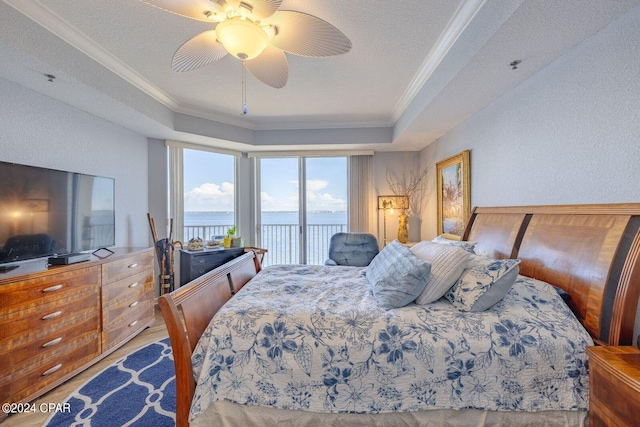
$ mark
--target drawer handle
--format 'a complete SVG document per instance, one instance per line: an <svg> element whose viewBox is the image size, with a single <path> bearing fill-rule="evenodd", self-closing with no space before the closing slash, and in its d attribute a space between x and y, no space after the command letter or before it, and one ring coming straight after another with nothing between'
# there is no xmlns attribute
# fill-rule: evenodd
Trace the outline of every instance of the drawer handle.
<svg viewBox="0 0 640 427"><path fill-rule="evenodd" d="M62 364L59 364L49 369L42 374L42 376L46 376L51 374L55 372L61 368L62 366Z"/></svg>
<svg viewBox="0 0 640 427"><path fill-rule="evenodd" d="M199 259L198 261L200 264L205 263L206 260L204 259Z"/></svg>
<svg viewBox="0 0 640 427"><path fill-rule="evenodd" d="M42 317L42 320L49 320L57 317L61 315L62 313L62 311L57 311L52 313L51 313Z"/></svg>
<svg viewBox="0 0 640 427"><path fill-rule="evenodd" d="M135 282L133 283L128 286L129 288L133 288L139 285L139 282Z"/></svg>
<svg viewBox="0 0 640 427"><path fill-rule="evenodd" d="M138 320L136 320L134 321L127 326L131 327L135 326L138 322Z"/></svg>
<svg viewBox="0 0 640 427"><path fill-rule="evenodd" d="M128 265L128 268L134 268L138 267L138 263L135 263Z"/></svg>
<svg viewBox="0 0 640 427"><path fill-rule="evenodd" d="M62 337L59 337L55 339L45 343L41 346L44 348L52 347L52 346L56 345L62 341Z"/></svg>
<svg viewBox="0 0 640 427"><path fill-rule="evenodd" d="M133 303L128 306L130 307L134 307L138 305L139 301L137 301L133 302Z"/></svg>
<svg viewBox="0 0 640 427"><path fill-rule="evenodd" d="M62 288L63 286L62 284L58 284L58 285L53 286L43 289L42 292L53 292L58 290Z"/></svg>

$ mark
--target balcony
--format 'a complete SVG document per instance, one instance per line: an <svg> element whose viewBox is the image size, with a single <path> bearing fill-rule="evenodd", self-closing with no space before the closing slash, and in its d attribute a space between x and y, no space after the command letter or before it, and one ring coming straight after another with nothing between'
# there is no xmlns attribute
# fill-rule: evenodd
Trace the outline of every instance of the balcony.
<svg viewBox="0 0 640 427"><path fill-rule="evenodd" d="M259 245L268 250L263 262L263 266L278 264L299 264L300 237L300 227L296 224L261 224L261 241ZM330 239L333 234L347 231L347 224L312 224L307 226L307 264L316 265L322 265L327 258ZM184 227L185 242L194 237L200 237L206 240L217 235L225 235L231 225L193 225Z"/></svg>

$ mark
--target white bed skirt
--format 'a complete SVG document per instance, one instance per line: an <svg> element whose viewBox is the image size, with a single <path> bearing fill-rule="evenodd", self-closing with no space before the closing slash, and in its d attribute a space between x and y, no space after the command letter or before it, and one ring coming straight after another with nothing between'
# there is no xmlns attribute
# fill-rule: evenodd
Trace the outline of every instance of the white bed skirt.
<svg viewBox="0 0 640 427"><path fill-rule="evenodd" d="M506 412L484 411L475 409L455 410L440 410L375 414L329 414L243 405L222 401L211 404L208 409L189 425L193 427L213 426L218 427L240 427L257 426L262 427L279 426L311 427L324 426L356 427L425 426L457 427L508 426L553 427L588 426L587 411Z"/></svg>

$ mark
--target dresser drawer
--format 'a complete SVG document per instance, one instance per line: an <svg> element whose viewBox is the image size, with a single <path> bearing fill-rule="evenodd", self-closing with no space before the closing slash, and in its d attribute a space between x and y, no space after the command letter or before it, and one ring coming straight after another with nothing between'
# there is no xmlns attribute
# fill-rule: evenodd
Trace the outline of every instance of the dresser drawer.
<svg viewBox="0 0 640 427"><path fill-rule="evenodd" d="M223 262L231 257L231 255L227 253L221 251L217 253L206 254L202 254L205 256L192 256L190 261L190 265L192 269L196 270L200 268L207 268L218 265L219 263Z"/></svg>
<svg viewBox="0 0 640 427"><path fill-rule="evenodd" d="M84 337L91 336L98 337L100 332L99 316L96 311L91 312L85 312L83 316L76 316L72 321L62 325L53 330L35 330L33 336L17 336L9 343L0 347L0 376L5 376L11 373L24 369L33 364L39 364L51 358L54 354L63 352L68 348L73 349L84 341Z"/></svg>
<svg viewBox="0 0 640 427"><path fill-rule="evenodd" d="M150 297L145 300L139 302L133 307L126 306L122 307L114 307L106 313L111 322L105 324L103 319L102 347L104 351L112 347L130 336L154 319L153 298Z"/></svg>
<svg viewBox="0 0 640 427"><path fill-rule="evenodd" d="M104 309L102 315L103 329L110 329L113 325L128 322L135 320L141 316L142 311L152 309L153 305L153 298L148 292L139 298L135 298L131 300L122 301L122 302Z"/></svg>
<svg viewBox="0 0 640 427"><path fill-rule="evenodd" d="M30 365L26 368L0 379L0 402L17 402L22 401L59 381L68 374L78 369L98 357L100 344L97 334L91 333L80 337L76 342L70 343L60 349L62 350L39 363Z"/></svg>
<svg viewBox="0 0 640 427"><path fill-rule="evenodd" d="M92 267L49 275L12 284L4 285L0 286L0 312L21 310L42 305L52 301L71 296L83 291L87 287L97 286L100 282L100 266Z"/></svg>
<svg viewBox="0 0 640 427"><path fill-rule="evenodd" d="M70 323L76 324L90 317L94 317L99 320L99 295L97 285L92 287L85 287L85 292L62 299L49 302L38 307L32 307L19 311L15 311L0 315L0 354L5 346L10 348L18 342L23 342L45 334L52 333Z"/></svg>
<svg viewBox="0 0 640 427"><path fill-rule="evenodd" d="M121 280L130 276L149 269L153 270L153 251L149 251L137 255L131 256L125 259L106 263L102 265L102 283L105 284Z"/></svg>
<svg viewBox="0 0 640 427"><path fill-rule="evenodd" d="M154 270L145 270L124 279L103 285L101 292L103 309L115 305L134 302L150 292L152 293Z"/></svg>

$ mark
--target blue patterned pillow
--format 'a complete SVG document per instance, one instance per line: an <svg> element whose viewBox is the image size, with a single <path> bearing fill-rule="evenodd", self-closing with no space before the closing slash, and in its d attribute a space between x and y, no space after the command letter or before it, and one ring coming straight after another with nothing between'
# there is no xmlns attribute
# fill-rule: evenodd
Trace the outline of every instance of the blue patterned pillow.
<svg viewBox="0 0 640 427"><path fill-rule="evenodd" d="M366 276L372 286L374 295L379 305L386 309L403 307L416 299L427 284L431 268L431 264L418 258L406 247L395 240L386 246L380 252L371 262L366 270Z"/></svg>
<svg viewBox="0 0 640 427"><path fill-rule="evenodd" d="M467 267L457 281L445 296L455 307L462 311L484 311L496 304L505 296L515 282L519 272L520 259L506 259L498 260L471 254Z"/></svg>

